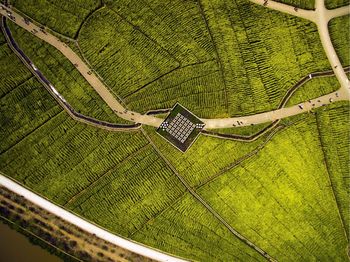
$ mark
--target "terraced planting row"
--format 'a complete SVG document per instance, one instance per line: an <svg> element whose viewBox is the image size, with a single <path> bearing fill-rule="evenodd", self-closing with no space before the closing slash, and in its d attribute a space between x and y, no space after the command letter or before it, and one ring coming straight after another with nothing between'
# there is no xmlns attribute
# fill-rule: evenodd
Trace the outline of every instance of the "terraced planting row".
<svg viewBox="0 0 350 262"><path fill-rule="evenodd" d="M211 41L211 37L207 27L206 22L200 7L200 2L175 0L171 1L164 1L148 0L142 1L122 0L120 1L106 0L106 5L138 30L167 51L183 66L209 60L216 57L215 51L215 47Z"/></svg>
<svg viewBox="0 0 350 262"><path fill-rule="evenodd" d="M204 11L206 15L223 65L226 83L228 90L228 101L231 115L248 114L272 109L276 107L287 90L304 76L315 71L322 71L330 67L322 48L318 35L316 26L310 22L256 5L247 1L232 2L227 1L222 4L215 4L209 1L203 1Z"/></svg>
<svg viewBox="0 0 350 262"><path fill-rule="evenodd" d="M123 97L131 93L144 84L177 67L178 63L168 52L142 32L126 21L108 8L103 8L88 19L83 27L79 37L79 43L84 54L93 67L102 77L111 88L119 95Z"/></svg>
<svg viewBox="0 0 350 262"><path fill-rule="evenodd" d="M339 89L340 85L336 77L334 76L329 76L331 77L326 77L314 78L310 80L302 86L295 91L288 102L286 106L296 105L297 104L306 101L310 99L313 99L318 97L335 91Z"/></svg>
<svg viewBox="0 0 350 262"><path fill-rule="evenodd" d="M290 5L294 6L299 8L312 10L315 9L315 0L277 0L275 1Z"/></svg>
<svg viewBox="0 0 350 262"><path fill-rule="evenodd" d="M346 66L350 65L350 34L349 30L347 30L350 26L350 16L348 15L346 16L338 17L331 20L329 24L329 30L332 42L339 58L343 66Z"/></svg>
<svg viewBox="0 0 350 262"><path fill-rule="evenodd" d="M195 260L200 261L260 261L265 261L261 256L241 242L236 239L227 229L222 226L214 216L210 213L192 196L188 192L173 204L153 218L141 229L133 234L133 239L140 241L144 241L165 251L185 257L190 257ZM159 241L159 235L162 235L162 241Z"/></svg>
<svg viewBox="0 0 350 262"><path fill-rule="evenodd" d="M188 182L191 186L195 186L208 179L212 176L221 171L222 169L238 160L248 154L266 141L266 137L263 137L256 141L249 143L209 137L201 135L198 138L191 148L184 154L179 151L158 135L154 131L152 128L145 128L149 134L152 140L162 153L176 169Z"/></svg>
<svg viewBox="0 0 350 262"><path fill-rule="evenodd" d="M125 121L117 116L99 96L96 92L74 67L69 60L64 57L58 50L19 27L13 23L9 23L9 26L15 39L18 43L20 47L24 52L34 63L45 76L72 106L77 111L81 113L101 120L119 123L125 123ZM43 92L46 91L43 86Z"/></svg>
<svg viewBox="0 0 350 262"><path fill-rule="evenodd" d="M49 0L14 0L10 2L15 8L26 14L42 24L62 34L72 38L75 37L81 25L88 16L91 13L102 5L101 0L77 0L71 1Z"/></svg>
<svg viewBox="0 0 350 262"><path fill-rule="evenodd" d="M17 86L23 83L32 78L32 74L23 66L21 62L8 46L4 37L2 33L0 33L0 67L7 70L0 70L0 77L1 81L0 83L1 87L0 92L0 97L4 96L11 91Z"/></svg>
<svg viewBox="0 0 350 262"><path fill-rule="evenodd" d="M329 181L323 154L315 117L310 117L305 120L278 133L258 154L222 175L208 184L196 191L205 199L238 231L278 260L285 261L297 260L308 261L312 260L329 261L347 261L346 253L347 241L338 213L337 207ZM342 146L328 145L333 148L342 147L348 147L345 140ZM344 136L344 132L339 134L339 139Z"/></svg>
<svg viewBox="0 0 350 262"><path fill-rule="evenodd" d="M317 122L326 165L331 184L334 191L338 206L340 210L340 214L346 229L349 228L349 197L350 193L349 166L349 147L350 143L349 130L349 103L344 102L341 104L332 106L329 110L320 112L317 116ZM350 234L347 229L345 233Z"/></svg>
<svg viewBox="0 0 350 262"><path fill-rule="evenodd" d="M227 117L225 106L226 96L223 82L215 61L207 61L207 62L184 67L175 70L156 81L139 88L137 91L125 97L124 101L132 108L139 112L145 112L150 109L161 108L171 108L177 102L186 105L191 105L191 111L196 114L202 117L209 117L213 115L220 117Z"/></svg>
<svg viewBox="0 0 350 262"><path fill-rule="evenodd" d="M332 9L348 5L350 4L350 1L348 0L325 0L325 4L328 9Z"/></svg>
<svg viewBox="0 0 350 262"><path fill-rule="evenodd" d="M7 94L1 98L1 116L6 116L6 125L2 126L0 137L4 149L0 153L0 170L20 183L57 204L64 205L75 212L117 234L121 234L142 243L180 255L190 259L201 259L205 260L237 258L243 260L250 258L261 259L256 253L237 239L200 204L195 202L187 193L184 198L185 188L140 132L126 133L113 133L75 122L61 109L55 101L39 84L35 78L31 78L27 83L17 86L9 87L1 81L1 90L8 89ZM18 132L23 136L13 136L12 140L6 139L14 132L13 127L22 126ZM183 203L174 211L167 208L180 201ZM57 114L42 122L53 110L57 110ZM37 108L35 103L41 101L45 105ZM23 81L14 70L14 76L18 75L18 84ZM22 69L26 72L24 65L20 64L18 70ZM8 60L9 64L16 63L16 59ZM184 245L191 246L188 250ZM207 251L210 246L212 251ZM8 53L4 58L12 54ZM156 220L156 226L152 226Z"/></svg>

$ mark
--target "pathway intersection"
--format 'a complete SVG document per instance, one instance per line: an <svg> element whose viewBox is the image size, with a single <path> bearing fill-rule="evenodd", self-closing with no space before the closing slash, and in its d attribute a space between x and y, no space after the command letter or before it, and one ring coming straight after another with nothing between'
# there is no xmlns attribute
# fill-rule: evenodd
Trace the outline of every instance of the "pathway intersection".
<svg viewBox="0 0 350 262"><path fill-rule="evenodd" d="M325 9L324 0L316 0L315 10L306 10L269 0L249 0L252 2L279 11L310 20L317 25L323 47L334 72L340 84L341 88L337 91L317 98L297 105L248 116L244 116L228 118L201 119L205 124L205 129L224 128L229 128L234 126L238 123L242 126L269 122L310 111L312 109L326 105L336 101L346 100L350 100L350 83L335 51L329 35L328 26L329 20L336 17L346 15L350 13L349 7L343 7L331 10ZM129 110L124 107L93 71L75 52L53 35L43 30L38 26L32 23L26 23L22 16L0 3L0 14L12 18L11 20L21 27L58 49L71 63L75 64L77 69L107 104L119 117L132 122L158 127L160 126L163 120L157 117L150 115L137 113Z"/></svg>

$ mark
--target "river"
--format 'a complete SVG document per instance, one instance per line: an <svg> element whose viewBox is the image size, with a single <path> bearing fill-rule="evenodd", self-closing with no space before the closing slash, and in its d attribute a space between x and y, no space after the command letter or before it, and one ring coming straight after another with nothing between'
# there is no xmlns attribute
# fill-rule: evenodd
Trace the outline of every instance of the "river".
<svg viewBox="0 0 350 262"><path fill-rule="evenodd" d="M11 228L5 224L0 221L0 262L62 262L63 260L51 254L39 246L32 244L25 236Z"/></svg>

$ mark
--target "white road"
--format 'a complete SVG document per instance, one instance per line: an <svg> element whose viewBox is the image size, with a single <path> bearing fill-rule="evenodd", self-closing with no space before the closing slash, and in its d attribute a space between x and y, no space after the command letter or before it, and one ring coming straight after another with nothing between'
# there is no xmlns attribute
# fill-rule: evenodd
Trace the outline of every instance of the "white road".
<svg viewBox="0 0 350 262"><path fill-rule="evenodd" d="M123 248L146 257L159 261L178 262L184 262L184 260L177 258L156 250L137 243L123 238L115 235L79 217L56 205L32 192L20 185L0 174L0 185L12 191L13 192L22 196L33 203L53 214L54 214L63 219L89 233L94 234L98 237L116 245Z"/></svg>

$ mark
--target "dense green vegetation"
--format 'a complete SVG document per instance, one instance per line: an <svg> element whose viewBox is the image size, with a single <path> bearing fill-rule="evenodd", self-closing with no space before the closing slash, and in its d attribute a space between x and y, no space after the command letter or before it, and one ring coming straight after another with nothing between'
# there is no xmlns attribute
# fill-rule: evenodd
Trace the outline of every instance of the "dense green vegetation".
<svg viewBox="0 0 350 262"><path fill-rule="evenodd" d="M193 197L179 179L178 174L235 229L279 261L347 261L346 252L347 241L344 227L349 227L349 104L339 103L316 110L316 114L305 114L286 119L282 122L290 125L276 132L273 137L264 136L251 143L220 139L201 135L184 155L158 135L153 127L144 127L143 132L110 132L76 122L70 118L10 50L0 34L0 68L0 91L0 170L36 192L111 231L153 247L193 260L208 261L252 261L264 259L238 239L198 201ZM106 5L86 19L79 35L79 41L84 53L97 71L114 90L124 98L131 107L143 112L149 109L170 107L178 100L198 115L207 117L250 114L277 107L286 91L302 77L314 71L329 69L329 64L322 50L315 26L309 22L266 9L243 0L218 2L203 1L199 4L191 1L151 2L106 1ZM78 111L104 120L118 120L110 110L74 68L58 51L15 26L11 25L14 36L23 49L38 67ZM289 104L334 91L339 86L334 76L312 80L295 92ZM344 45L342 23L335 20L331 30L342 59L346 61L349 57ZM250 135L266 124L229 130L228 132ZM53 2L39 2L42 7ZM76 32L68 24L67 29ZM72 1L66 7L78 2Z"/></svg>
<svg viewBox="0 0 350 262"><path fill-rule="evenodd" d="M153 218L138 231L134 233L132 237L136 240L141 241L146 240L147 243L158 246L163 250L188 258L189 251L192 258L198 261L211 261L215 260L230 261L263 261L262 257L258 256L253 250L244 248L243 242L237 242L235 237L215 219L213 215L208 212L198 201L187 192L183 197ZM214 237L215 241L208 242L208 237ZM159 235L162 235L162 242L159 244ZM200 250L196 245L201 246Z"/></svg>
<svg viewBox="0 0 350 262"><path fill-rule="evenodd" d="M282 261L290 261L294 260L307 261L315 260L324 261L347 261L346 251L347 241L338 215L337 206L330 186L315 117L310 117L282 131L255 156L225 173L212 182L197 190L224 218L240 232L274 257ZM344 138L344 132L339 134L339 139ZM345 140L343 146L349 148Z"/></svg>
<svg viewBox="0 0 350 262"><path fill-rule="evenodd" d="M300 8L307 9L315 9L315 0L275 0L278 2L284 3L290 5Z"/></svg>
<svg viewBox="0 0 350 262"><path fill-rule="evenodd" d="M329 65L322 49L315 25L307 21L264 8L245 0L235 2L227 1L220 4L203 1L198 3L187 1L176 1L157 3L153 2L115 1L107 0L105 6L92 13L83 23L78 39L84 55L111 88L126 101L131 108L144 113L149 109L170 108L177 100L201 117L222 117L266 111L277 107L280 100L286 91L301 78L311 72L329 69ZM71 5L79 5L78 1L72 1ZM305 5L306 1L300 1L300 5ZM308 5L313 5L313 1L308 1Z"/></svg>
<svg viewBox="0 0 350 262"><path fill-rule="evenodd" d="M347 16L343 16L332 19L329 24L329 30L332 42L339 58L343 66L349 66L350 64L350 31L348 30L350 26L350 17L349 15Z"/></svg>
<svg viewBox="0 0 350 262"><path fill-rule="evenodd" d="M6 82L1 81L1 86L9 92L1 98L0 116L5 117L2 121L1 131L0 170L40 194L58 204L63 205L116 233L136 239L143 243L170 251L191 259L201 258L207 260L219 259L224 260L235 258L242 260L253 257L260 258L257 254L238 240L203 207L198 203L188 206L188 199L183 203L182 208L190 208L194 214L184 213L182 218L177 215L176 233L159 234L161 231L170 232L174 229L174 223L170 223L173 212L168 207L178 202L177 199L183 199L185 188L140 132L124 133L114 133L81 124L71 119L47 92L39 92L42 88L33 77L31 82L24 86L15 84L10 88ZM153 217L157 222L157 227L147 233ZM43 102L43 106L38 107L29 101ZM155 219L159 214L164 214L168 218ZM22 128L13 135L14 130L13 126ZM20 70L27 71L23 65L18 64ZM56 114L48 119L49 112L55 112ZM12 59L8 63L15 63L17 59ZM24 80L19 78L18 84ZM183 232L187 232L186 236L182 236ZM182 212L180 208L175 212ZM186 244L192 248L185 248ZM211 247L210 253L207 247Z"/></svg>
<svg viewBox="0 0 350 262"><path fill-rule="evenodd" d="M201 117L221 117L265 111L277 107L280 100L288 89L300 79L311 72L329 69L329 65L321 45L315 25L310 22L261 7L244 0L236 2L228 1L220 4L203 1L199 3L174 1L167 3L116 1L108 1L106 7L93 14L83 26L78 40L86 57L114 90L124 98L131 108L143 112L152 108L170 108L177 100Z"/></svg>
<svg viewBox="0 0 350 262"><path fill-rule="evenodd" d="M270 125L272 123L270 122L266 123L247 126L237 126L234 128L229 128L211 129L210 131L216 132L224 134L231 134L245 136L251 136Z"/></svg>
<svg viewBox="0 0 350 262"><path fill-rule="evenodd" d="M60 33L69 37L75 37L83 21L95 10L102 6L101 0L77 0L71 1L49 0L12 0L11 4L16 8L30 17L44 25Z"/></svg>
<svg viewBox="0 0 350 262"><path fill-rule="evenodd" d="M248 154L254 150L266 140L265 136L251 143L214 138L200 135L194 144L184 154L179 151L152 130L154 129L146 127L145 128L149 133L152 140L162 153L176 169L188 182L192 186L196 186L210 178L217 173L218 173L227 166Z"/></svg>
<svg viewBox="0 0 350 262"><path fill-rule="evenodd" d="M73 64L67 59L56 49L50 45L39 39L23 29L12 23L9 23L14 38L18 43L20 47L55 87L72 106L77 111L83 114L102 120L113 122L125 123L125 121L117 116L99 96L96 92L75 68Z"/></svg>
<svg viewBox="0 0 350 262"><path fill-rule="evenodd" d="M287 104L287 106L298 104L298 103L306 101L310 99L313 99L318 97L335 91L339 89L340 85L336 77L335 76L331 76L329 77L325 77L313 78L306 83L295 91L290 99Z"/></svg>
<svg viewBox="0 0 350 262"><path fill-rule="evenodd" d="M328 9L332 9L337 8L342 6L346 6L350 4L350 1L348 0L325 0L325 4Z"/></svg>
<svg viewBox="0 0 350 262"><path fill-rule="evenodd" d="M349 154L350 137L349 130L349 121L350 119L349 104L345 102L339 105L332 106L328 111L320 111L317 115L317 121L320 138L327 169L341 215L344 222L345 228L349 229L349 211L350 201L349 194L350 196L349 161L350 163ZM346 233L350 233L347 229Z"/></svg>

